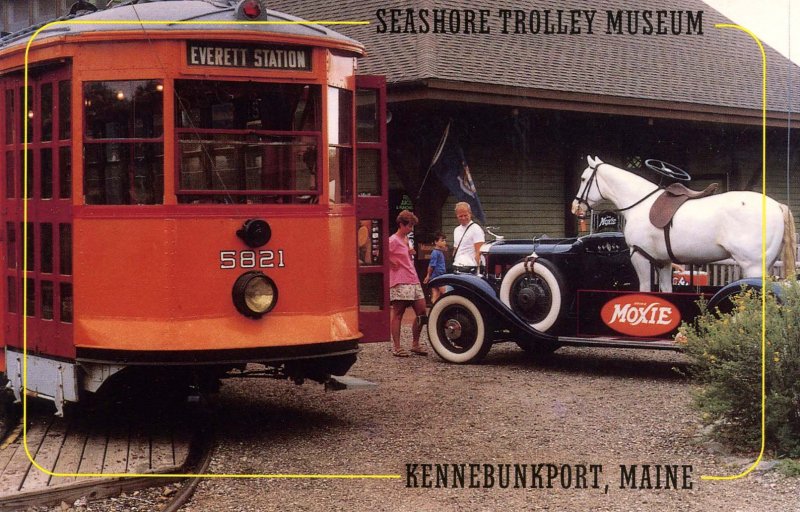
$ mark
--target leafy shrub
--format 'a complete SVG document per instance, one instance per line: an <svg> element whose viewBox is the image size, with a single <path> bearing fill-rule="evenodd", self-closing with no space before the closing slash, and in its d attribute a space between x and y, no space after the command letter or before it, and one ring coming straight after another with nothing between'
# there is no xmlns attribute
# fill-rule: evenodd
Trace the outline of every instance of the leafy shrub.
<svg viewBox="0 0 800 512"><path fill-rule="evenodd" d="M759 450L761 437L761 373L762 305L761 294L749 289L733 298L733 312L718 316L707 310L699 317L694 328L684 325L682 330L692 362L690 371L701 383L701 389L695 394L695 405L701 410L704 422L713 425L712 434L719 440L741 449ZM779 302L773 294L766 294L766 348L766 448L781 456L800 457L800 286L785 286Z"/></svg>
<svg viewBox="0 0 800 512"><path fill-rule="evenodd" d="M785 476L790 477L800 477L800 461L797 461L789 459L784 459L779 462L778 467L778 471Z"/></svg>

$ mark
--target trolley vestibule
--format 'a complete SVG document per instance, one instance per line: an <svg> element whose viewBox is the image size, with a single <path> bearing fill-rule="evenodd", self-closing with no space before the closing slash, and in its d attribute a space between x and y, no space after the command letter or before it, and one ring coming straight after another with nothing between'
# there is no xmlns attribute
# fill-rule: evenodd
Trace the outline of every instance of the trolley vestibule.
<svg viewBox="0 0 800 512"><path fill-rule="evenodd" d="M383 261L387 224L384 85L379 77L356 77L356 60L364 51L358 43L318 25L225 24L229 22L298 20L266 9L256 0L236 2L170 1L125 5L95 13L84 13L39 31L30 47L25 88L25 46L35 30L0 38L0 108L7 120L0 128L2 225L2 326L5 372L18 399L22 388L23 347L27 355L27 391L55 400L59 410L86 390L94 391L116 372L146 367L209 382L249 362L264 363L275 376L324 381L331 375L343 375L355 361L361 331L386 338L385 270ZM369 259L359 258L358 229L369 225ZM166 19L191 20L189 24L159 22Z"/></svg>

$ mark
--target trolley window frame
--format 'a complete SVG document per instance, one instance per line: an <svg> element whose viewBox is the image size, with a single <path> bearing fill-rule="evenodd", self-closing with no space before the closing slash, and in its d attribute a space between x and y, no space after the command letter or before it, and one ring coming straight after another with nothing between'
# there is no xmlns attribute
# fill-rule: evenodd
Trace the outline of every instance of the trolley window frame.
<svg viewBox="0 0 800 512"><path fill-rule="evenodd" d="M82 192L83 204L90 206L160 206L165 204L166 149L165 145L166 131L164 113L164 77L142 77L133 78L95 79L82 81L80 85L83 101L82 116L83 120L82 147ZM136 83L153 84L155 91L143 91L149 94L159 93L160 99L149 103L159 106L159 110L150 112L153 123L152 129L159 129L150 136L144 136L137 124L136 95L132 93L129 112L125 113L128 132L120 134L114 133L110 136L105 132L96 137L89 125L92 119L89 113L91 102L96 97L90 95L92 86L96 84L123 84L132 88ZM108 176L108 165L128 160L128 164L119 176L127 182L127 187L120 186L119 194L122 199L109 201ZM90 149L100 148L98 155L106 154L104 165L100 165L102 159L97 160L100 185L94 188L89 187L90 172ZM137 173L136 160L144 154L145 164L151 171L141 175L144 181L149 175L153 182L137 189L137 181L141 177ZM98 119L104 122L107 131L114 116L102 116ZM90 200L90 192L99 193L101 201ZM153 154L149 156L146 148L152 148ZM145 198L150 194L150 199L140 200L140 194ZM155 121L160 115L160 127ZM127 98L116 96L121 101Z"/></svg>
<svg viewBox="0 0 800 512"><path fill-rule="evenodd" d="M173 122L174 156L174 193L178 205L219 204L318 204L323 194L324 164L322 150L325 138L323 128L325 116L324 107L324 85L313 79L298 80L274 77L245 77L209 74L204 76L180 76L172 80L172 89L175 97ZM266 151L271 146L308 145L307 151L313 151L313 166L303 158L314 186L306 188L295 187L277 188L189 188L182 183L184 173L182 159L185 155L181 145L195 141L181 139L187 135L193 137L206 135L240 137L240 141L232 140L233 144L245 147L249 144L254 146L263 145L260 165L262 179L267 179L264 175ZM291 112L292 118L298 114L298 105L303 101L314 110L303 113L302 127L305 128L305 116L312 116L312 129L288 129L241 128L181 127L181 115L187 113L178 97L181 86L191 82L215 84L237 87L250 83L265 86L265 90L270 87L290 86L310 88L308 95L302 98L298 96ZM214 167L211 161L213 155L205 148L200 148L200 157L206 160L201 171L209 176L208 180L213 180ZM278 168L274 178L279 180L286 179L285 172L289 173L291 182L297 179L296 169L290 165ZM246 164L234 177L240 183L248 181ZM237 158L246 159L247 155L238 153L238 149L230 148ZM287 142L279 142L282 137ZM304 144L303 139L310 141Z"/></svg>

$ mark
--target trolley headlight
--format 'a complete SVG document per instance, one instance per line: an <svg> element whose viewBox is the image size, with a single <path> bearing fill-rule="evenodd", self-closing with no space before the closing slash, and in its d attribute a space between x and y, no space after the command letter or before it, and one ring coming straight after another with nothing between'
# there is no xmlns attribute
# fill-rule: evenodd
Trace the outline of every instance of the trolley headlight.
<svg viewBox="0 0 800 512"><path fill-rule="evenodd" d="M234 305L239 312L244 315L253 318L259 318L264 314L273 309L276 304L278 296L278 292L277 288L272 280L261 272L256 271L252 271L241 275L234 284L232 292L232 296Z"/></svg>

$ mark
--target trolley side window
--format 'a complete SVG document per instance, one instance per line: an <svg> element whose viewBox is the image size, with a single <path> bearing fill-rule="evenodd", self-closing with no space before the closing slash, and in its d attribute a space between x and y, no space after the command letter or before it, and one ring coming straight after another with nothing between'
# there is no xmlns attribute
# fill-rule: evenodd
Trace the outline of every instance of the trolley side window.
<svg viewBox="0 0 800 512"><path fill-rule="evenodd" d="M328 87L328 131L329 137L330 199L331 203L352 203L353 195L353 92L348 90Z"/></svg>
<svg viewBox="0 0 800 512"><path fill-rule="evenodd" d="M108 81L88 82L84 83L84 110L85 128L84 151L84 195L86 204L98 205L162 204L164 172L163 151L163 85L156 80L137 80L133 81Z"/></svg>
<svg viewBox="0 0 800 512"><path fill-rule="evenodd" d="M177 186L178 202L187 204L218 203L224 204L307 203L317 202L320 191L317 175L321 137L321 87L317 85L199 80L175 80L175 90L178 181Z"/></svg>

